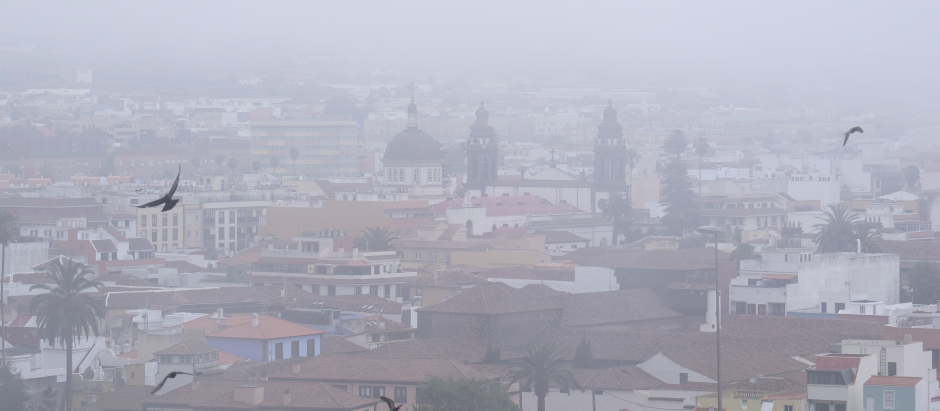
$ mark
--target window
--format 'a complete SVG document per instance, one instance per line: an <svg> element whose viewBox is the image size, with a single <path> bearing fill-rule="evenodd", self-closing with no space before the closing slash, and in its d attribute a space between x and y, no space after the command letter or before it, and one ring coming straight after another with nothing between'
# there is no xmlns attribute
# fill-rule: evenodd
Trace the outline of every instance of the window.
<svg viewBox="0 0 940 411"><path fill-rule="evenodd" d="M235 233L236 227L232 226L230 227L229 228L229 239L235 239L236 237Z"/></svg>
<svg viewBox="0 0 940 411"><path fill-rule="evenodd" d="M859 313L861 314L865 314L866 308L864 305L860 305L859 308Z"/></svg>
<svg viewBox="0 0 940 411"><path fill-rule="evenodd" d="M156 242L157 240L157 231L158 230L155 229L151 230L151 240L152 242Z"/></svg>
<svg viewBox="0 0 940 411"><path fill-rule="evenodd" d="M383 386L374 386L372 390L373 396L373 398L379 398L385 395L385 387Z"/></svg>
<svg viewBox="0 0 940 411"><path fill-rule="evenodd" d="M359 396L364 397L371 398L372 396L372 387L370 386L360 386L359 389Z"/></svg>
<svg viewBox="0 0 940 411"><path fill-rule="evenodd" d="M846 411L846 404L838 404L838 403L834 405L834 410L837 411Z"/></svg>
<svg viewBox="0 0 940 411"><path fill-rule="evenodd" d="M191 239L192 238L191 233L191 231L189 230L187 230L186 235L187 240Z"/></svg>
<svg viewBox="0 0 940 411"><path fill-rule="evenodd" d="M166 214L162 214L162 226L167 226L168 224L168 215Z"/></svg>
<svg viewBox="0 0 940 411"><path fill-rule="evenodd" d="M897 363L895 362L889 362L887 363L888 371L888 376L893 376L897 375Z"/></svg>
<svg viewBox="0 0 940 411"><path fill-rule="evenodd" d="M679 382L680 384L684 384L688 382L688 373L680 373L679 376Z"/></svg>
<svg viewBox="0 0 940 411"><path fill-rule="evenodd" d="M827 313L827 304L826 302L822 302L820 306L820 312L823 313Z"/></svg>
<svg viewBox="0 0 940 411"><path fill-rule="evenodd" d="M420 183L420 170L416 168L414 171L414 183Z"/></svg>
<svg viewBox="0 0 940 411"><path fill-rule="evenodd" d="M435 252L429 252L429 261L434 262L438 261L437 260L437 253Z"/></svg>
<svg viewBox="0 0 940 411"><path fill-rule="evenodd" d="M168 229L162 229L162 240L164 241L168 241Z"/></svg>
<svg viewBox="0 0 940 411"><path fill-rule="evenodd" d="M291 358L301 357L300 356L300 341L292 341L291 344Z"/></svg>
<svg viewBox="0 0 940 411"><path fill-rule="evenodd" d="M224 240L225 238L225 232L224 227L219 227L218 230L218 239L220 240ZM224 248L224 245L223 247L220 248Z"/></svg>
<svg viewBox="0 0 940 411"><path fill-rule="evenodd" d="M275 343L275 360L279 360L284 358L283 355L283 343L278 342L280 343Z"/></svg>
<svg viewBox="0 0 940 411"><path fill-rule="evenodd" d="M173 225L173 226L177 226L178 224L178 216L175 212L172 217Z"/></svg>
<svg viewBox="0 0 940 411"><path fill-rule="evenodd" d="M194 216L194 221L195 223L199 223L199 215L197 214L195 215Z"/></svg>
<svg viewBox="0 0 940 411"><path fill-rule="evenodd" d="M314 339L308 339L306 340L307 348L307 357L314 357L316 353L316 340ZM345 392L345 387L344 390Z"/></svg>
<svg viewBox="0 0 940 411"><path fill-rule="evenodd" d="M141 232L140 237L145 238L147 237L147 230L141 230Z"/></svg>
<svg viewBox="0 0 940 411"><path fill-rule="evenodd" d="M199 230L195 230L194 232L195 236L195 239L199 240Z"/></svg>
<svg viewBox="0 0 940 411"><path fill-rule="evenodd" d="M746 312L746 302L736 302L734 303L735 309L735 313L740 314L745 314Z"/></svg>
<svg viewBox="0 0 940 411"><path fill-rule="evenodd" d="M141 217L141 227L147 227L147 219L146 215L142 216Z"/></svg>
<svg viewBox="0 0 940 411"><path fill-rule="evenodd" d="M412 233L412 230L411 229L407 229L406 231L407 233L407 237L411 237Z"/></svg>
<svg viewBox="0 0 940 411"><path fill-rule="evenodd" d="M741 409L746 410L748 409L748 400L746 399L742 399L741 402Z"/></svg>
<svg viewBox="0 0 940 411"><path fill-rule="evenodd" d="M172 237L173 241L177 241L178 239L178 230L177 228L173 228L173 235Z"/></svg>
<svg viewBox="0 0 940 411"><path fill-rule="evenodd" d="M422 253L420 252L415 252L414 255L414 261L422 261Z"/></svg>
<svg viewBox="0 0 940 411"><path fill-rule="evenodd" d="M333 296L337 295L336 294L336 287L332 285L328 286L328 295Z"/></svg>
<svg viewBox="0 0 940 411"><path fill-rule="evenodd" d="M378 296L379 286L371 286L369 287L370 291L370 295L377 296Z"/></svg>
<svg viewBox="0 0 940 411"><path fill-rule="evenodd" d="M450 262L451 260L451 254L449 253L445 253L444 256L445 262Z"/></svg>
<svg viewBox="0 0 940 411"><path fill-rule="evenodd" d="M360 286L356 286L355 289L355 295L361 295L362 293L362 287Z"/></svg>
<svg viewBox="0 0 940 411"><path fill-rule="evenodd" d="M389 285L385 285L384 288L384 293L383 297L386 298L390 298L391 290L391 286Z"/></svg>
<svg viewBox="0 0 940 411"><path fill-rule="evenodd" d="M784 411L793 411L793 406L791 405L784 405L783 410Z"/></svg>
<svg viewBox="0 0 940 411"><path fill-rule="evenodd" d="M407 403L407 387L394 387L394 403Z"/></svg>
<svg viewBox="0 0 940 411"><path fill-rule="evenodd" d="M320 285L312 285L311 288L311 293L315 295L320 295Z"/></svg>

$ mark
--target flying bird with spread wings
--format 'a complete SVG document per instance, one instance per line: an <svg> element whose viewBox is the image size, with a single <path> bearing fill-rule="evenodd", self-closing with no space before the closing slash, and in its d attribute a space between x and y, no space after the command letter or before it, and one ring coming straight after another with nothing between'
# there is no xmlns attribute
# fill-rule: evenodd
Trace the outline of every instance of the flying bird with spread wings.
<svg viewBox="0 0 940 411"><path fill-rule="evenodd" d="M151 208L163 205L163 208L161 212L166 212L172 210L180 200L172 198L178 188L181 172L181 166L175 181L170 190L165 196L151 202L138 206L138 208Z"/></svg>
<svg viewBox="0 0 940 411"><path fill-rule="evenodd" d="M201 372L190 373L179 371L172 371L166 375L160 383L156 385L156 386L151 392L151 394L154 394L162 388L169 378L170 379L174 378L180 375L200 375Z"/></svg>
<svg viewBox="0 0 940 411"><path fill-rule="evenodd" d="M401 405L395 406L395 404L393 400L384 396L381 396L380 399L384 401L388 404L390 411L399 411L399 409L403 406Z"/></svg>
<svg viewBox="0 0 940 411"><path fill-rule="evenodd" d="M843 148L846 145L849 138L851 134L855 132L864 133L863 129L859 126L856 126L844 133L845 138L844 139Z"/></svg>

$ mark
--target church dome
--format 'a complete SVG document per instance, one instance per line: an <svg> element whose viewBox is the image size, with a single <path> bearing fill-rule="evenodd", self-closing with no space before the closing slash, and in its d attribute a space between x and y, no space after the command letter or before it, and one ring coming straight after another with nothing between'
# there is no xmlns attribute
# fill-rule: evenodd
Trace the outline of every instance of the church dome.
<svg viewBox="0 0 940 411"><path fill-rule="evenodd" d="M608 107L603 112L603 120L598 127L597 137L600 139L619 139L623 137L622 129L624 128L619 123L617 119L617 111L612 107L612 103L609 102Z"/></svg>
<svg viewBox="0 0 940 411"><path fill-rule="evenodd" d="M385 153L383 161L395 160L406 161L435 161L439 162L443 161L443 154L441 148L441 144L428 134L416 127L410 127L396 135L388 144Z"/></svg>
<svg viewBox="0 0 940 411"><path fill-rule="evenodd" d="M475 111L476 118L471 127L470 139L478 138L495 138L496 134L494 128L488 124L489 113L488 112L481 101L480 107Z"/></svg>

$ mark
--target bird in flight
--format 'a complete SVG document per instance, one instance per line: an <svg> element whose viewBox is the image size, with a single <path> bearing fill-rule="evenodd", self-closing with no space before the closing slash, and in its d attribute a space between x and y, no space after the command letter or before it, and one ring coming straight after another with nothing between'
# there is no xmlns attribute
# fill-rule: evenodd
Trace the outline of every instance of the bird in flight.
<svg viewBox="0 0 940 411"><path fill-rule="evenodd" d="M401 405L395 406L395 404L393 400L384 396L381 396L380 399L384 401L388 404L390 411L399 411L399 409L403 406Z"/></svg>
<svg viewBox="0 0 940 411"><path fill-rule="evenodd" d="M859 126L855 126L849 130L844 134L845 137L843 145L844 146L846 145L850 135L855 132L864 133L863 129Z"/></svg>
<svg viewBox="0 0 940 411"><path fill-rule="evenodd" d="M175 206L180 200L178 199L173 199L172 197L177 189L179 183L181 171L181 166L175 181L170 190L166 195L158 199L148 203L136 207L139 208L149 208L158 206L163 205L163 208L161 212L166 212L172 210Z"/></svg>
<svg viewBox="0 0 940 411"><path fill-rule="evenodd" d="M172 371L166 375L162 381L151 391L151 394L154 394L162 388L168 379L174 378L179 375L183 374L188 375L200 375L201 372L190 373L179 371Z"/></svg>

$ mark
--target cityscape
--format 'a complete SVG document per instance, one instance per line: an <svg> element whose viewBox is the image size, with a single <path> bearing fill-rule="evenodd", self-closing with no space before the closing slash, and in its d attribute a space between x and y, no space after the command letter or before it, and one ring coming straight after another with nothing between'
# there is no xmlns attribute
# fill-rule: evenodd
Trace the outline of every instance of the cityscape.
<svg viewBox="0 0 940 411"><path fill-rule="evenodd" d="M219 2L10 4L0 30L0 411L684 411L940 411L940 228L940 116L936 16L939 6L847 2L775 4L666 2L539 3Z"/></svg>

